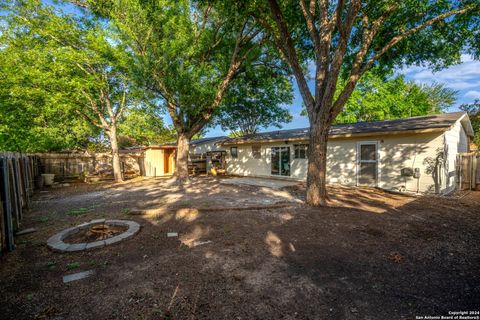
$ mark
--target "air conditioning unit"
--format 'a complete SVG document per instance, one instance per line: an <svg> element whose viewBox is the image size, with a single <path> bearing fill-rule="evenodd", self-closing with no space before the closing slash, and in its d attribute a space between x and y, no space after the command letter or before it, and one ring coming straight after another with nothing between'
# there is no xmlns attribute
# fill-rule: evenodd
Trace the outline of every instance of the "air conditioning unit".
<svg viewBox="0 0 480 320"><path fill-rule="evenodd" d="M405 168L401 169L401 176L408 177L412 177L414 174L414 172L412 168Z"/></svg>

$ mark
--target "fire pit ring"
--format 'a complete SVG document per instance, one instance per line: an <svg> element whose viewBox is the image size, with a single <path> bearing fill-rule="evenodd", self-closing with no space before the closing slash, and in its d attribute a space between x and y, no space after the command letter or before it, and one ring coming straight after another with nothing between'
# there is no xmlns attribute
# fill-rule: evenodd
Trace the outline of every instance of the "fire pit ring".
<svg viewBox="0 0 480 320"><path fill-rule="evenodd" d="M47 246L54 251L65 252L73 252L96 249L128 239L134 236L140 229L140 225L136 222L128 220L114 220L96 219L62 231L49 238L47 242ZM66 238L85 229L98 230L97 226L109 226L107 225L127 227L126 231L109 238L92 242L72 243L63 242Z"/></svg>

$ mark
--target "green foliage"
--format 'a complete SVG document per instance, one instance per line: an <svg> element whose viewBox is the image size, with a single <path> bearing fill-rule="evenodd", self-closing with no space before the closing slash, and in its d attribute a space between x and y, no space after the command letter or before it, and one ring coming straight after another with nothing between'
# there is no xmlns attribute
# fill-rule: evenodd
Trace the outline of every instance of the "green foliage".
<svg viewBox="0 0 480 320"><path fill-rule="evenodd" d="M386 76L381 76L376 72L372 71L366 73L360 80L352 94L346 103L342 111L337 117L334 123L354 123L360 121L365 121L384 120L411 117L445 112L448 108L452 107L456 100L457 95L457 91L450 89L439 83L434 83L430 85L425 84L419 85L412 81L406 81L403 75L394 75L390 73ZM337 89L336 96L340 93L342 86L342 82ZM306 110L302 110L302 115L306 115Z"/></svg>
<svg viewBox="0 0 480 320"><path fill-rule="evenodd" d="M237 80L230 88L215 118L215 124L220 125L223 130L230 131L232 135L242 135L255 133L261 128L266 128L270 126L275 126L281 129L281 124L290 122L292 118L286 106L293 100L292 87L290 80L281 69L265 66L249 70L239 75Z"/></svg>
<svg viewBox="0 0 480 320"><path fill-rule="evenodd" d="M344 107L343 111L338 115L335 121L337 123L353 123L359 121L364 121L383 120L401 118L439 113L443 112L455 103L457 92L448 88L441 84L437 83L430 85L418 85L413 82L406 81L402 75L394 76L391 74L385 77L381 76L374 72L368 72L361 79Z"/></svg>
<svg viewBox="0 0 480 320"><path fill-rule="evenodd" d="M119 143L120 147L125 147L142 145L159 144L175 140L175 134L174 130L165 126L162 116L159 111L152 108L138 108L127 110L123 116L119 125Z"/></svg>
<svg viewBox="0 0 480 320"><path fill-rule="evenodd" d="M461 110L467 112L470 118L474 132L475 135L473 141L477 146L480 146L480 99L476 99L475 101L469 104L462 104L460 107Z"/></svg>
<svg viewBox="0 0 480 320"><path fill-rule="evenodd" d="M54 270L56 268L57 264L58 263L54 260L50 261L48 261L47 264L47 268L50 270Z"/></svg>
<svg viewBox="0 0 480 320"><path fill-rule="evenodd" d="M157 99L157 105L167 109L177 132L184 134L191 138L205 127L226 93L226 89L243 70L244 66L251 66L254 61L262 60L275 63L276 57L262 45L263 40L257 26L251 18L245 16L233 6L220 1L205 2L201 1L163 1L117 0L109 2L107 7L103 1L87 1L94 12L108 17L119 29L125 42L130 44L129 49L137 56L135 65L138 83L149 90Z"/></svg>
<svg viewBox="0 0 480 320"><path fill-rule="evenodd" d="M127 110L134 114L134 109L141 109L149 104L149 97L133 85L130 71L133 61L130 53L122 43L112 25L87 14L67 14L62 11L62 3L55 6L46 5L37 0L7 1L0 6L6 14L5 23L1 25L1 47L0 52L2 73L8 76L0 78L0 115L0 149L24 151L43 151L82 148L90 148L93 144L104 143L102 136L108 135L111 140L116 133L117 122L121 122L122 113ZM157 132L164 124L160 121L156 126ZM136 117L138 122L143 115L139 112ZM144 121L154 121L147 117Z"/></svg>
<svg viewBox="0 0 480 320"><path fill-rule="evenodd" d="M81 207L83 208L73 209L68 211L67 214L67 215L72 216L79 216L87 213L91 210L90 209Z"/></svg>
<svg viewBox="0 0 480 320"><path fill-rule="evenodd" d="M98 134L97 130L92 126L79 119L71 112L71 108L55 95L50 94L41 87L51 82L48 74L43 73L42 68L37 67L45 64L45 55L41 52L41 48L32 43L28 46L17 39L12 39L13 28L7 29L4 25L1 29L0 44L0 68L2 76L0 80L0 150L36 152L41 151L83 148L88 144L90 136Z"/></svg>
<svg viewBox="0 0 480 320"><path fill-rule="evenodd" d="M80 263L78 262L71 262L73 263L68 263L66 266L67 270L74 270L79 268L80 267Z"/></svg>

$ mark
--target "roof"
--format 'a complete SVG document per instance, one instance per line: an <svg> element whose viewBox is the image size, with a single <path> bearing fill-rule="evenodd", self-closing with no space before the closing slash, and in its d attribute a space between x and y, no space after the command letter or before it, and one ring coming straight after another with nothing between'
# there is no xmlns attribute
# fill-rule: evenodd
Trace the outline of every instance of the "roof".
<svg viewBox="0 0 480 320"><path fill-rule="evenodd" d="M443 131L448 129L459 120L468 117L465 112L454 112L450 113L438 114L391 120L362 122L336 125L332 126L330 130L330 137L347 137L356 135L385 134L391 134L403 132L414 132ZM301 129L282 130L246 135L225 140L222 144L235 144L261 142L299 140L306 140L309 136L309 128L299 128Z"/></svg>
<svg viewBox="0 0 480 320"><path fill-rule="evenodd" d="M200 144L212 142L216 142L228 138L225 136L219 136L217 137L209 137L192 140L190 141L190 145L195 146Z"/></svg>
<svg viewBox="0 0 480 320"><path fill-rule="evenodd" d="M209 137L192 140L190 142L190 146L195 146L211 142L219 142L227 138L226 136L219 136L215 137ZM177 144L176 140L175 142L168 142L157 145L149 145L143 148L147 149L157 149L172 148L176 148Z"/></svg>

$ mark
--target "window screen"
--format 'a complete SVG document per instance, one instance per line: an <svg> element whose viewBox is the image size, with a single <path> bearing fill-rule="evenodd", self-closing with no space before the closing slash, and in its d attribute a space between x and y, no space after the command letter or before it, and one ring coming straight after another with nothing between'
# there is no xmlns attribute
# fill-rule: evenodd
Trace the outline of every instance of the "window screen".
<svg viewBox="0 0 480 320"><path fill-rule="evenodd" d="M299 145L294 145L294 155L295 159L306 159L308 154L308 145L306 144L297 144Z"/></svg>
<svg viewBox="0 0 480 320"><path fill-rule="evenodd" d="M232 158L237 158L238 156L238 148L236 147L232 147L231 146L230 151Z"/></svg>
<svg viewBox="0 0 480 320"><path fill-rule="evenodd" d="M252 154L253 158L258 159L262 158L261 157L261 146L259 145L252 145Z"/></svg>
<svg viewBox="0 0 480 320"><path fill-rule="evenodd" d="M363 144L360 146L361 150L361 156L360 160L366 160L375 161L376 159L376 145L374 144Z"/></svg>

